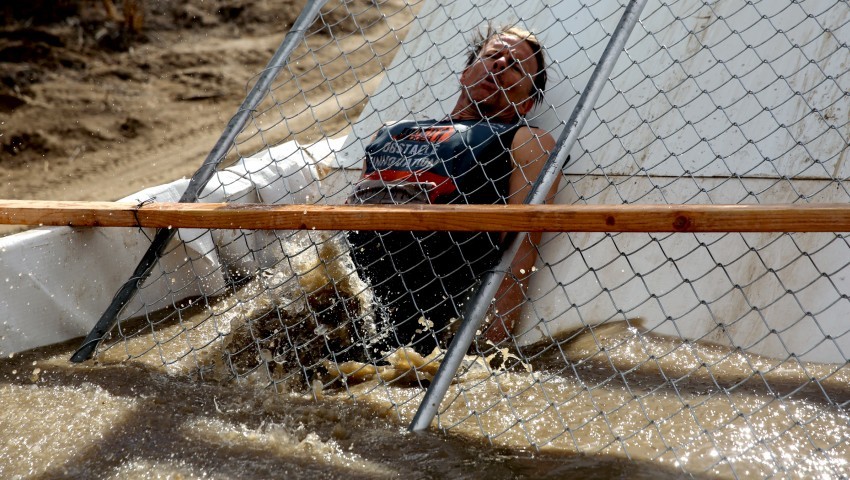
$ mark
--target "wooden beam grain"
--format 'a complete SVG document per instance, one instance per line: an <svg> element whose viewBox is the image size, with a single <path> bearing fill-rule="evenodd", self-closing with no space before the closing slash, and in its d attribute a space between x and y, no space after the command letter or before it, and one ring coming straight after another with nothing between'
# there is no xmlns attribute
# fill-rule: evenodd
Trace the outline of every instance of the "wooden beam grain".
<svg viewBox="0 0 850 480"><path fill-rule="evenodd" d="M412 205L284 205L189 203L153 203L140 206L133 203L0 200L0 224L44 226L254 229L379 230L518 231L611 232L850 232L850 204L771 205Z"/></svg>

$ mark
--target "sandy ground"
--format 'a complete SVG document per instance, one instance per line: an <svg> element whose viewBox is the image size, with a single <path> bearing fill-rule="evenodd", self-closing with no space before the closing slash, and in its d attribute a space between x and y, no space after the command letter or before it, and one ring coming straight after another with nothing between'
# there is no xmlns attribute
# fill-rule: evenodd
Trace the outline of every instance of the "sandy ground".
<svg viewBox="0 0 850 480"><path fill-rule="evenodd" d="M12 5L0 6L0 79L0 199L115 200L147 187L190 176L202 163L301 10L304 0L142 1L144 24L137 34L117 20L110 20L100 0L57 1L64 8L40 9ZM323 10L325 25L315 23L307 42L316 49L313 55L302 57L305 49L296 50L292 68L277 78L274 88L278 118L266 118L266 124L278 126L261 136L264 143L277 143L295 138L303 142L345 134L348 118L354 120L365 102L366 92L380 80L380 70L391 61L399 36L388 32L384 14L402 34L412 8L397 0L379 1L330 1ZM239 154L249 154L262 146L257 135L247 133L240 140ZM280 110L295 112L281 127ZM330 41L330 29L347 56ZM0 226L1 233L9 233L22 227ZM314 112L298 115L309 102ZM360 82L364 88L350 88Z"/></svg>

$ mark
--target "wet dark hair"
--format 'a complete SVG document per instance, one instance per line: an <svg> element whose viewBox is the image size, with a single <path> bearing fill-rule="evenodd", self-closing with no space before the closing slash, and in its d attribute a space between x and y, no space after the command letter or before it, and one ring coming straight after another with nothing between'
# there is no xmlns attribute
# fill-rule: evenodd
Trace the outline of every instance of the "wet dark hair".
<svg viewBox="0 0 850 480"><path fill-rule="evenodd" d="M503 34L513 36L522 39L531 47L538 67L538 71L532 75L533 82L532 101L536 104L542 101L547 81L547 76L545 59L542 45L534 34L519 27L513 26L495 28L492 24L488 23L485 33L478 31L473 39L467 54L466 68L472 65L479 57L481 51L489 40L494 37Z"/></svg>

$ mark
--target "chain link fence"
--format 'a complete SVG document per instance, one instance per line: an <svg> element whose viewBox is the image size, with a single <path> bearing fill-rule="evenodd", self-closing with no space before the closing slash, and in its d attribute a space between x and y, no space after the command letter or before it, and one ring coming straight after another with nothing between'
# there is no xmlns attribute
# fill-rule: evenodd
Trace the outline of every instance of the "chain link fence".
<svg viewBox="0 0 850 480"><path fill-rule="evenodd" d="M850 343L850 243L845 232L828 233L617 234L579 233L545 234L536 247L537 261L531 272L510 272L528 282L520 321L510 339L496 344L479 342L471 349L440 408L435 426L449 433L484 438L498 446L613 455L671 465L687 474L742 478L834 478L850 476L850 424L847 417ZM790 204L847 202L847 146L850 135L850 5L845 1L765 2L767 1L649 1L574 148L554 200L566 204ZM457 270L477 272L470 248L462 265L440 265L442 251L471 241L475 249L496 247L494 235L415 237L412 244L393 244L381 234L353 242L363 232L180 230L96 353L98 362L134 360L161 364L173 372L378 405L404 423L412 418L458 322L468 290L444 287ZM402 120L444 119L452 111L470 39L487 20L535 31L547 50L549 82L546 95L525 120L558 138L625 5L618 2L420 2L387 1L368 4L329 1L228 151L229 167L219 169L200 197L205 202L320 204L344 204L359 178L365 148L383 125ZM374 290L384 279L358 274L356 250L377 242L391 254L382 261L389 277L414 243L421 257L412 293L439 282L448 300L438 309L409 317L404 339L384 313L407 301Z"/></svg>

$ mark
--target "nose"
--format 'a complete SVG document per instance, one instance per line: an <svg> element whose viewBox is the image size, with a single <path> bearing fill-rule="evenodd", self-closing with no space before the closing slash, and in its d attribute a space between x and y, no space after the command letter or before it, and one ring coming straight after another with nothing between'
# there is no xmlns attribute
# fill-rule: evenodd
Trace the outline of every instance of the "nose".
<svg viewBox="0 0 850 480"><path fill-rule="evenodd" d="M494 59L493 64L493 68L494 72L500 72L506 69L508 62L505 56L501 55Z"/></svg>

